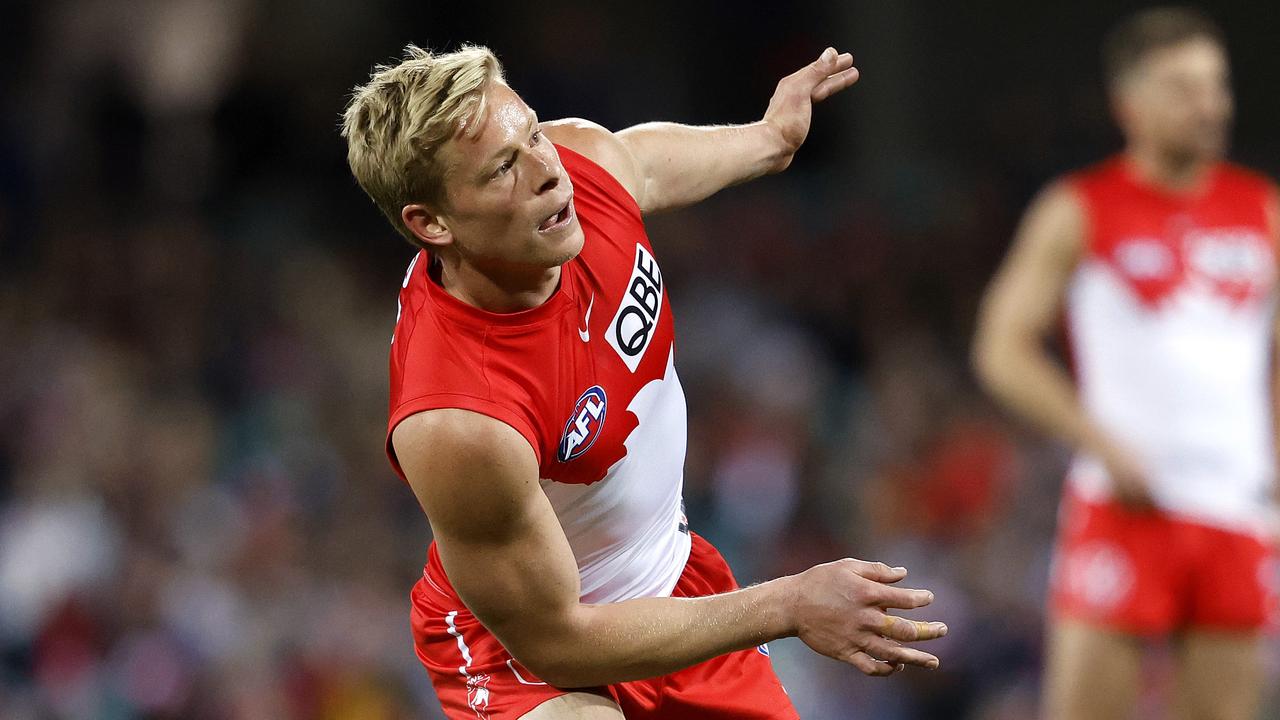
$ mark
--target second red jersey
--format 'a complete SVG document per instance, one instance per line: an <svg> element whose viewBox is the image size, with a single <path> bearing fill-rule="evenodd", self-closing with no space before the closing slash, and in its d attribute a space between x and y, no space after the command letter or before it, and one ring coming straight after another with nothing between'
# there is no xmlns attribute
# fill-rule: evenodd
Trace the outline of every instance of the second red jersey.
<svg viewBox="0 0 1280 720"><path fill-rule="evenodd" d="M1271 365L1275 304L1275 233L1267 214L1274 193L1267 178L1226 162L1209 168L1199 186L1177 194L1142 180L1127 157L1119 156L1071 177L1069 183L1083 206L1086 222L1085 250L1070 285L1066 304L1081 401L1093 420L1132 453L1145 470L1158 507L1186 519L1239 531L1257 529L1264 520L1275 475L1271 389ZM1110 483L1100 460L1083 454L1075 459L1070 476L1072 487L1088 501L1107 499Z"/></svg>

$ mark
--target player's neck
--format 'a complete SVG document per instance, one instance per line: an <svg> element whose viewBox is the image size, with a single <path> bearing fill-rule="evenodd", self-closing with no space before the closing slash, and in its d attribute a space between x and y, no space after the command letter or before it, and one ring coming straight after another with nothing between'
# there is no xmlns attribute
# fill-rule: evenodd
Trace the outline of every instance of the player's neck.
<svg viewBox="0 0 1280 720"><path fill-rule="evenodd" d="M510 313L528 310L543 304L552 296L560 283L561 267L541 268L526 272L510 272L501 274L481 271L468 263L455 260L442 259L437 268L432 268L432 276L447 292L463 302L489 312L500 313Z"/></svg>
<svg viewBox="0 0 1280 720"><path fill-rule="evenodd" d="M1215 161L1209 158L1171 155L1155 147L1148 147L1138 144L1131 144L1126 153L1134 173L1141 182L1168 191L1176 193L1193 192L1202 185Z"/></svg>

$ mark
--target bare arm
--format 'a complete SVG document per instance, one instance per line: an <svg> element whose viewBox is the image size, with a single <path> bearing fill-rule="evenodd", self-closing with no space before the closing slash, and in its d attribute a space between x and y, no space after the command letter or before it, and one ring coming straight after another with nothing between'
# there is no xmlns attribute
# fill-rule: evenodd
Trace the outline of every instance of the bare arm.
<svg viewBox="0 0 1280 720"><path fill-rule="evenodd" d="M851 56L828 49L815 61L780 81L762 120L745 125L697 127L665 122L644 123L615 133L583 120L565 120L543 124L550 138L590 157L610 171L631 193L645 214L694 204L724 188L787 168L808 134L813 105L852 85L859 78Z"/></svg>
<svg viewBox="0 0 1280 720"><path fill-rule="evenodd" d="M446 572L465 604L517 659L545 681L560 687L594 686L662 675L730 651L745 649L782 636L798 635L817 650L850 663L869 674L888 674L904 663L935 667L934 656L898 644L945 635L942 624L913 622L886 614L885 608L919 608L932 600L931 592L891 587L906 571L848 559L731 593L695 599L655 598L600 605L581 604L578 568L556 516L540 486L535 456L525 439L513 429L493 419L463 410L432 410L405 419L393 433L396 454L431 523Z"/></svg>
<svg viewBox="0 0 1280 720"><path fill-rule="evenodd" d="M1065 292L1081 255L1085 230L1083 211L1072 191L1063 185L1052 185L1037 198L1021 223L1008 256L989 287L981 308L973 350L974 367L981 382L1005 406L1065 442L1094 454L1105 462L1119 499L1138 506L1149 504L1142 470L1132 458L1091 421L1078 400L1076 390L1067 372L1050 356L1045 343L1059 317Z"/></svg>

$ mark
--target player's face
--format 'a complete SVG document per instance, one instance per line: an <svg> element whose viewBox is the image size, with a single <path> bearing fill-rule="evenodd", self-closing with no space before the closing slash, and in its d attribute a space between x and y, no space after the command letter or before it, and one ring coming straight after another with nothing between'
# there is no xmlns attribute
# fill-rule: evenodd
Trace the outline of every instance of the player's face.
<svg viewBox="0 0 1280 720"><path fill-rule="evenodd" d="M1226 150L1234 106L1230 85L1228 61L1223 48L1211 39L1197 38L1178 45L1152 52L1117 90L1118 109L1121 124L1131 140L1157 147L1164 153L1182 160L1206 160L1219 158Z"/></svg>
<svg viewBox="0 0 1280 720"><path fill-rule="evenodd" d="M536 115L512 89L497 81L488 87L484 112L474 119L475 125L445 144L447 210L441 213L453 235L453 244L464 260L491 267L548 268L559 266L576 256L581 249L584 236L573 206L573 187L551 142L542 135Z"/></svg>

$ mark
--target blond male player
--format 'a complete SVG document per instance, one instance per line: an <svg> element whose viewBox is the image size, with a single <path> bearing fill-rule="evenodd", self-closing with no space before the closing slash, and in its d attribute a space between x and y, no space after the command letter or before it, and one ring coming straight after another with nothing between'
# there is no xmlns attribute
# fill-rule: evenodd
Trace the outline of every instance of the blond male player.
<svg viewBox="0 0 1280 720"><path fill-rule="evenodd" d="M856 82L851 56L827 49L816 61L780 81L762 120L739 127L695 127L653 122L615 133L583 120L542 121L507 84L494 54L477 46L438 56L410 46L402 63L380 68L355 92L344 116L350 166L357 180L400 233L418 248L404 280L391 356L391 399L387 446L394 468L412 485L435 534L422 579L411 594L415 647L450 718L795 718L795 712L770 667L766 642L789 635L870 675L888 675L908 664L936 668L937 658L901 643L939 637L945 626L896 618L885 610L926 606L932 593L891 587L906 571L848 558L741 590L718 552L689 529L680 509L687 412L674 363L674 332L669 292L642 216L695 203L723 188L786 168L808 133L812 105Z"/></svg>

